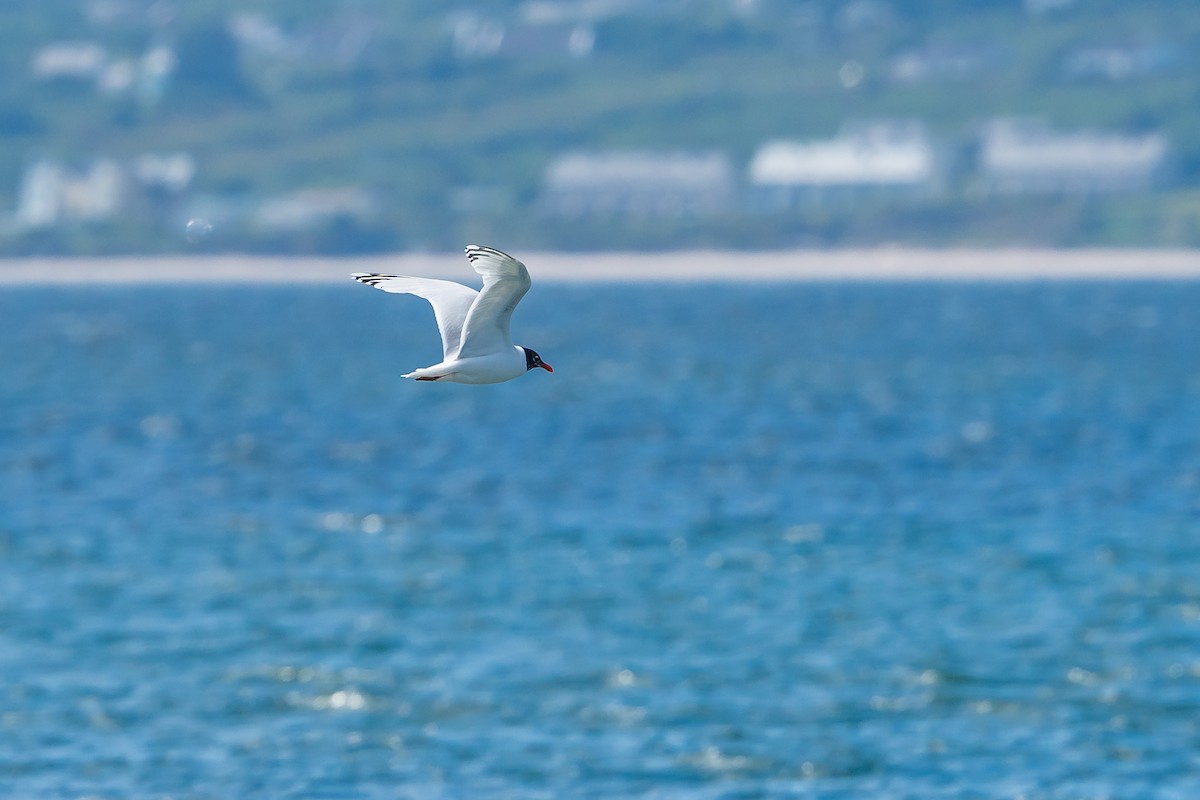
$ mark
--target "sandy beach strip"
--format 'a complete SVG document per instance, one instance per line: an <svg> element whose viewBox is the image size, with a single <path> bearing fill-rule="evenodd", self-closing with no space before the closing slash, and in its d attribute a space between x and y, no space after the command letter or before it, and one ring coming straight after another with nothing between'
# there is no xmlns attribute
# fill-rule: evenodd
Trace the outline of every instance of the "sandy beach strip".
<svg viewBox="0 0 1200 800"><path fill-rule="evenodd" d="M913 281L930 280L985 281L1167 279L1200 279L1200 250L902 249L900 248L742 252L693 251L657 253L590 253L516 252L530 268L535 280L558 282L703 281L766 282L813 281ZM155 257L54 258L0 259L0 286L36 285L326 283L345 282L352 271L409 274L469 281L474 276L461 253L432 254L400 254L357 258L283 257L232 255L198 255Z"/></svg>

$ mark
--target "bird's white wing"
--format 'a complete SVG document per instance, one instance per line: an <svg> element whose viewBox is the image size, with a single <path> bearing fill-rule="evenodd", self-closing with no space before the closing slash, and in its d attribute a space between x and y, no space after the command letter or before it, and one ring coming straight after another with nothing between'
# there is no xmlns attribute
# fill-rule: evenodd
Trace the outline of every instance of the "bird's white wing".
<svg viewBox="0 0 1200 800"><path fill-rule="evenodd" d="M437 325L442 339L444 360L449 360L457 356L463 339L463 332L468 313L480 294L469 287L455 282L435 279L372 273L354 273L351 277L360 282L390 293L411 294L427 300L433 309Z"/></svg>
<svg viewBox="0 0 1200 800"><path fill-rule="evenodd" d="M471 245L465 249L467 257L478 274L483 277L483 287L468 314L463 329L460 357L478 356L501 351L512 346L509 330L512 312L530 287L531 281L525 265L507 254L491 248Z"/></svg>

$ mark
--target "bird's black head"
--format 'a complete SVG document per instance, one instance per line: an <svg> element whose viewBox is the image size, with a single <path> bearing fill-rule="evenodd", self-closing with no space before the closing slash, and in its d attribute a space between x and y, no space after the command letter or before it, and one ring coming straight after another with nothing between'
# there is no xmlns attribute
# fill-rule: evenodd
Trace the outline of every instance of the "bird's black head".
<svg viewBox="0 0 1200 800"><path fill-rule="evenodd" d="M527 371L539 367L549 372L554 373L553 367L543 361L537 352L529 348L522 347L525 353L526 359L526 365Z"/></svg>

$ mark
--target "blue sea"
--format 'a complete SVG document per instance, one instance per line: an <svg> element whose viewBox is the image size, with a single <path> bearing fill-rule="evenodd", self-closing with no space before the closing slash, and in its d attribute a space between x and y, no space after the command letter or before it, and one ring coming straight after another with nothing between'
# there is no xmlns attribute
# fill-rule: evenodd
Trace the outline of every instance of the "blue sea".
<svg viewBox="0 0 1200 800"><path fill-rule="evenodd" d="M658 798L665 799L1200 798L1200 283L1102 282L535 286L514 317L515 341L535 348L557 369L493 387L417 384L398 377L441 356L430 310L422 301L345 285L0 289L0 796L16 798Z"/></svg>

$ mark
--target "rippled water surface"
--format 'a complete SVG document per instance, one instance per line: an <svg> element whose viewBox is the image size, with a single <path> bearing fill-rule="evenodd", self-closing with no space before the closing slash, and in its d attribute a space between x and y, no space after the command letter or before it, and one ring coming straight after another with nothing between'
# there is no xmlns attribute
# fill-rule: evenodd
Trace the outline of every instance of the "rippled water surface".
<svg viewBox="0 0 1200 800"><path fill-rule="evenodd" d="M413 384L398 374L437 360L438 340L426 305L347 286L0 290L0 796L39 798L1200 798L1200 284L1172 283L535 287L513 322L518 341L533 346L557 369L496 387Z"/></svg>

